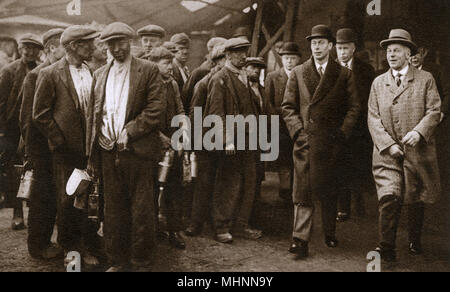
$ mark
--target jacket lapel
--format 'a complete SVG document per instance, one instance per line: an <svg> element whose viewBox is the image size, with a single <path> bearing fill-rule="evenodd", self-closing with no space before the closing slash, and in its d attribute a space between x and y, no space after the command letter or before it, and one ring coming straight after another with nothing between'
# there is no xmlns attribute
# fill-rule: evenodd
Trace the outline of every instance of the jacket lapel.
<svg viewBox="0 0 450 292"><path fill-rule="evenodd" d="M278 77L279 81L279 84L286 84L288 80L288 77L284 69L285 68L281 68L279 71Z"/></svg>
<svg viewBox="0 0 450 292"><path fill-rule="evenodd" d="M74 103L76 109L79 110L80 106L77 92L76 91L70 74L69 65L65 57L63 57L61 61L60 60L58 65L59 71L59 76L61 80L64 85L69 91L70 96L71 96Z"/></svg>
<svg viewBox="0 0 450 292"><path fill-rule="evenodd" d="M95 102L95 118L98 120L102 119L103 109L106 93L106 87L109 73L111 69L113 63L109 62L107 66L103 72L98 76L98 80L96 81L98 85L94 90L96 90L95 95L94 95L96 98L94 102ZM97 123L98 128L99 127L101 123Z"/></svg>
<svg viewBox="0 0 450 292"><path fill-rule="evenodd" d="M312 103L316 103L325 97L325 96L332 88L335 84L335 82L338 78L342 68L339 64L330 58L324 74L320 81L320 82L312 98ZM316 71L317 73L317 68Z"/></svg>
<svg viewBox="0 0 450 292"><path fill-rule="evenodd" d="M132 58L130 70L130 81L128 98L127 105L126 121L128 121L128 118L133 108L136 96L136 94L141 78L142 74L140 74L142 68L139 62L133 57Z"/></svg>
<svg viewBox="0 0 450 292"><path fill-rule="evenodd" d="M320 77L318 72L311 57L304 65L303 68L303 79L310 96L312 96L315 92L320 82Z"/></svg>
<svg viewBox="0 0 450 292"><path fill-rule="evenodd" d="M410 85L410 80L411 82L414 78L414 70L413 66L410 65L407 73L400 87L397 87L397 89L395 93L394 98L395 99L398 97L408 89ZM393 78L392 75L391 73L391 78Z"/></svg>

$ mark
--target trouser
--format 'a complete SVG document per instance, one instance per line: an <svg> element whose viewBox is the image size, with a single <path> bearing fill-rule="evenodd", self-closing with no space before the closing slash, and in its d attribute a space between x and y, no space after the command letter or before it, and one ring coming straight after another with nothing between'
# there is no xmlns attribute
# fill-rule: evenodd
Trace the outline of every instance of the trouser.
<svg viewBox="0 0 450 292"><path fill-rule="evenodd" d="M162 213L166 216L167 222L167 231L172 232L177 232L183 230L183 198L182 173L182 162L181 158L176 155L174 159L173 164L168 177L168 182L166 186L163 198L164 202L164 208Z"/></svg>
<svg viewBox="0 0 450 292"><path fill-rule="evenodd" d="M315 207L313 206L307 206L300 204L294 204L294 220L293 237L309 242L312 236L313 230L314 215ZM320 204L321 204L322 226L323 232L326 237L335 237L336 229L337 203L337 195L331 195L326 198L322 198Z"/></svg>
<svg viewBox="0 0 450 292"><path fill-rule="evenodd" d="M279 156L276 162L276 166L280 182L279 189L281 191L291 192L293 184L293 158L292 154L293 150L293 146L289 136L280 136L280 149Z"/></svg>
<svg viewBox="0 0 450 292"><path fill-rule="evenodd" d="M247 228L249 220L252 210L255 197L255 189L257 181L256 165L257 153L248 151L239 151L234 155L221 157L219 161L219 165L216 184L217 188L213 196L213 217L215 229L218 234L230 232L232 227L238 229Z"/></svg>
<svg viewBox="0 0 450 292"><path fill-rule="evenodd" d="M30 196L28 222L28 249L30 254L34 255L44 250L50 245L56 219L57 207L57 194L53 180L52 169L50 163L50 156L49 159L41 159L37 158L33 159L33 164L36 183L36 187Z"/></svg>
<svg viewBox="0 0 450 292"><path fill-rule="evenodd" d="M53 176L57 194L57 220L58 242L61 247L67 252L74 251L92 251L97 245L96 239L97 225L88 219L87 211L78 209L74 207L74 196L68 196L66 193L66 185L75 168L85 169L85 159L80 157L65 157L55 154L53 157Z"/></svg>
<svg viewBox="0 0 450 292"><path fill-rule="evenodd" d="M396 238L402 206L402 202L397 196L391 195L386 195L379 202L379 247L387 249L395 249L396 245ZM408 228L408 242L420 244L424 218L424 203L418 202L407 206Z"/></svg>
<svg viewBox="0 0 450 292"><path fill-rule="evenodd" d="M217 172L217 165L219 154L216 152L198 152L197 156L198 158L198 177L194 187L194 194L191 220L191 224L195 227L200 228L204 222L211 220L212 200L215 189L215 185Z"/></svg>
<svg viewBox="0 0 450 292"><path fill-rule="evenodd" d="M20 182L20 175L21 175L15 167L15 163L21 165L22 163L21 159L17 153L19 141L19 137L15 135L8 135L1 140L0 144L0 175L2 175L2 181L0 187L0 194L4 192L5 198L5 208L14 208L14 216L16 216L17 210L22 210L22 201L19 199L17 199L17 193L19 188Z"/></svg>
<svg viewBox="0 0 450 292"><path fill-rule="evenodd" d="M105 246L109 260L112 265L126 265L130 263L141 264L149 261L155 246L155 213L153 185L154 179L154 162L141 159L129 152L105 151L101 150L105 205L104 214L104 224Z"/></svg>

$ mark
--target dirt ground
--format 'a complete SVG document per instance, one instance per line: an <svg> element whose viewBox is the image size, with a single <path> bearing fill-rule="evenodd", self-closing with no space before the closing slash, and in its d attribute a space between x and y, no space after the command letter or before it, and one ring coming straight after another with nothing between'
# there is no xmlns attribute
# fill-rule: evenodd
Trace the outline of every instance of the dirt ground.
<svg viewBox="0 0 450 292"><path fill-rule="evenodd" d="M183 251L174 250L165 242L160 242L156 252L156 257L152 269L159 272L303 272L326 271L366 271L367 263L366 254L375 247L377 242L377 203L374 195L367 195L366 203L368 214L366 218L353 218L345 223L339 223L337 233L340 244L337 249L328 249L323 242L320 223L320 213L316 211L315 232L310 247L310 258L296 262L288 252L292 219L292 206L278 201L276 193L278 183L276 174L268 173L264 183L262 203L259 207L258 224L264 231L264 237L256 241L236 239L232 245L220 244L213 240L210 228L206 228L201 236L194 238L186 238L188 248ZM408 254L407 247L407 236L405 228L405 216L403 216L398 236L398 263L382 267L382 271L450 271L450 255L449 202L446 198L438 204L427 208L423 240L426 251L424 255L415 257ZM0 272L64 272L62 260L47 262L32 259L28 254L26 245L27 231L12 231L9 225L13 210L1 209L0 214Z"/></svg>

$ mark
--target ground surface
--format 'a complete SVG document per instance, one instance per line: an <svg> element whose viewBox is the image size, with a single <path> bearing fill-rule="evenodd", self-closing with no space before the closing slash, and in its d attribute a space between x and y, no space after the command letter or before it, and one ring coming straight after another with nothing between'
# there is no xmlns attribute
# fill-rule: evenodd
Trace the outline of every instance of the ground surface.
<svg viewBox="0 0 450 292"><path fill-rule="evenodd" d="M187 238L187 249L183 251L174 250L165 242L160 242L156 255L153 271L196 272L284 272L339 271L366 271L367 261L366 254L375 247L377 242L376 203L374 196L368 196L366 204L369 215L365 218L353 218L348 222L338 224L337 235L341 245L336 249L328 249L323 242L318 211L316 215L315 232L310 247L310 256L307 260L297 261L287 252L290 242L290 233L292 218L292 207L277 201L276 189L278 183L276 174L268 173L266 181L263 186L263 204L260 208L259 224L266 234L262 239L255 241L236 239L232 245L224 245L214 241L209 227L201 236L194 238ZM405 231L405 216L403 216L398 236L398 263L391 266L382 266L382 271L450 271L450 234L448 216L450 211L448 200L443 200L438 205L428 208L426 212L426 222L423 239L423 243L426 250L425 255L417 257L410 256L407 252L407 235ZM31 259L28 255L26 245L27 231L14 232L9 228L10 222L11 210L1 209L0 214L0 271L64 271L62 260L47 262Z"/></svg>

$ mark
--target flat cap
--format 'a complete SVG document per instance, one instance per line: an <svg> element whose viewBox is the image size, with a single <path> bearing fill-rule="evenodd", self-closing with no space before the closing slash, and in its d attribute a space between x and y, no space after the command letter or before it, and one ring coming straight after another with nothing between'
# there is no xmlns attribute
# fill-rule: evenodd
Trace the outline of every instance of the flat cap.
<svg viewBox="0 0 450 292"><path fill-rule="evenodd" d="M167 42L164 42L162 46L164 47L174 54L177 52L176 45L175 43L169 41L165 41Z"/></svg>
<svg viewBox="0 0 450 292"><path fill-rule="evenodd" d="M126 24L121 22L115 22L106 26L101 33L100 38L100 40L104 42L107 41L114 39L127 38L133 38L137 35L133 28Z"/></svg>
<svg viewBox="0 0 450 292"><path fill-rule="evenodd" d="M73 25L65 29L61 36L61 44L64 46L74 41L85 40L89 40L97 38L99 34L95 29L82 25Z"/></svg>
<svg viewBox="0 0 450 292"><path fill-rule="evenodd" d="M248 57L246 60L246 66L251 65L257 66L259 67L266 68L266 66L264 58L260 57Z"/></svg>
<svg viewBox="0 0 450 292"><path fill-rule="evenodd" d="M228 40L224 43L225 49L225 51L244 50L251 46L250 42L246 40L239 38L233 38Z"/></svg>
<svg viewBox="0 0 450 292"><path fill-rule="evenodd" d="M225 43L227 39L220 37L214 37L212 38L208 41L207 46L208 48L212 48L212 50L215 46L224 44Z"/></svg>
<svg viewBox="0 0 450 292"><path fill-rule="evenodd" d="M216 46L215 46L211 54L211 60L215 61L216 60L225 57L225 49L224 45L218 45Z"/></svg>
<svg viewBox="0 0 450 292"><path fill-rule="evenodd" d="M159 60L168 59L173 59L174 57L174 56L167 48L160 46L162 47L153 48L150 53L145 56L151 59L150 60L154 62L158 62Z"/></svg>
<svg viewBox="0 0 450 292"><path fill-rule="evenodd" d="M163 38L165 37L166 33L165 29L157 25L155 25L151 24L139 29L137 32L139 36L154 36L158 37Z"/></svg>
<svg viewBox="0 0 450 292"><path fill-rule="evenodd" d="M46 43L52 38L57 37L59 37L59 39L64 31L64 29L60 28L54 28L56 29L51 29L43 34L43 44L45 47Z"/></svg>
<svg viewBox="0 0 450 292"><path fill-rule="evenodd" d="M43 49L43 46L40 37L36 35L31 33L28 33L21 36L18 41L19 44L32 44L40 48L41 49Z"/></svg>
<svg viewBox="0 0 450 292"><path fill-rule="evenodd" d="M171 37L170 41L176 44L183 45L188 45L190 42L191 41L189 37L186 33L178 33L180 34L176 34Z"/></svg>

